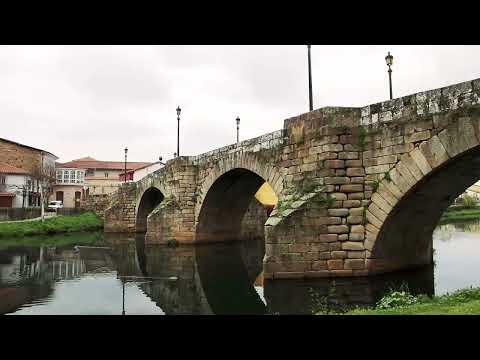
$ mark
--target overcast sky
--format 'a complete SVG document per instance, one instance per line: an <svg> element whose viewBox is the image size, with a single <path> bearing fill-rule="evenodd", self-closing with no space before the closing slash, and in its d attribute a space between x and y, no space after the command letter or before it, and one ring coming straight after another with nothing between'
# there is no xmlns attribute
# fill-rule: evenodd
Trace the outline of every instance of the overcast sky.
<svg viewBox="0 0 480 360"><path fill-rule="evenodd" d="M282 128L284 119L308 111L308 75L306 46L0 46L0 137L50 151L64 162L89 155L100 160L123 161L123 148L129 147L129 161L156 161L160 155L169 160L176 150L177 123L175 110L178 105L182 108L180 127L180 155L195 155L236 142L235 117L241 117L240 135L243 140ZM312 45L312 62L314 109L326 106L363 106L388 99L388 75L384 57L389 50L394 57L392 78L394 98L473 79L480 78L480 46L320 46Z"/></svg>

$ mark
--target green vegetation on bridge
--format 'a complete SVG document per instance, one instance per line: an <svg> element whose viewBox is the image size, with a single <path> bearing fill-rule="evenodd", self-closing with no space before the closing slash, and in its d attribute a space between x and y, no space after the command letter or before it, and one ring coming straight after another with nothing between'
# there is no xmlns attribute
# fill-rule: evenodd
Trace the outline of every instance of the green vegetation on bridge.
<svg viewBox="0 0 480 360"><path fill-rule="evenodd" d="M66 233L88 231L98 230L103 228L103 220L93 213L91 211L83 214L74 216L58 216L46 219L43 223L41 220L35 221L8 223L0 223L0 238L15 238L27 236L42 235L48 235L62 233Z"/></svg>

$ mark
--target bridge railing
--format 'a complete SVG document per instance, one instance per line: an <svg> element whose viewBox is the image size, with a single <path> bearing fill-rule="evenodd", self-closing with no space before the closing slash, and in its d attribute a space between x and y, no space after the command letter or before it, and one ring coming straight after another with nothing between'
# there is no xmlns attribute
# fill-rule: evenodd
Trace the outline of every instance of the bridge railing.
<svg viewBox="0 0 480 360"><path fill-rule="evenodd" d="M229 154L237 152L256 152L265 149L269 149L280 145L283 143L284 133L284 128L276 131L269 133L253 138L241 141L241 142L225 146L221 148L215 149L205 153L193 157L196 164L198 164L208 160L209 158L221 156L225 154Z"/></svg>
<svg viewBox="0 0 480 360"><path fill-rule="evenodd" d="M425 91L378 103L369 105L361 108L361 125L369 125L378 123L387 122L411 115L420 115L435 114L443 112L450 111L469 106L480 104L480 79L468 81L436 89Z"/></svg>

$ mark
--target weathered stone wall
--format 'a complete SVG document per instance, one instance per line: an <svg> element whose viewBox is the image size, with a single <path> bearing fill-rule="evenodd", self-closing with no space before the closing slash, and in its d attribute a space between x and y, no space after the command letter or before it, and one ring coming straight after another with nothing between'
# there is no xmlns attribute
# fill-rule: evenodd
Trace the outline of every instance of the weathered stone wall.
<svg viewBox="0 0 480 360"><path fill-rule="evenodd" d="M132 233L135 232L135 222L136 210L135 206L137 197L136 190L136 183L128 183L123 185L117 191L112 194L112 200L109 207L104 212L104 231L113 233L118 232L128 232Z"/></svg>
<svg viewBox="0 0 480 360"><path fill-rule="evenodd" d="M112 195L106 194L102 195L89 195L85 200L81 200L80 204L80 208L84 209L87 211L93 211L95 214L103 219L105 218L105 211L110 205L113 199Z"/></svg>
<svg viewBox="0 0 480 360"><path fill-rule="evenodd" d="M195 236L195 230L194 213L195 209L196 173L196 169L191 158L187 157L181 157L171 162L171 165L165 168L161 181L163 185L162 187L168 189L165 198L155 210L148 216L146 240L152 243L165 243L173 240L179 242L186 243L190 243L194 242Z"/></svg>

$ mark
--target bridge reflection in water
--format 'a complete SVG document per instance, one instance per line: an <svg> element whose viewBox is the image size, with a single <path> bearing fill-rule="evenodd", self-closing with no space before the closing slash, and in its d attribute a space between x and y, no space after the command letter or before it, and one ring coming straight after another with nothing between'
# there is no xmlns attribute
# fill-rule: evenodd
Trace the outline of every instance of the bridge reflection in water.
<svg viewBox="0 0 480 360"><path fill-rule="evenodd" d="M104 273L115 278L123 284L123 292L115 287L119 302L115 306L123 301L125 314L129 314L129 293L134 285L145 295L145 301L151 301L166 314L308 314L327 309L340 310L356 306L373 305L389 289L407 285L411 293L434 294L433 265L415 271L363 278L345 278L308 280L262 280L262 261L265 251L263 240L251 240L226 244L188 245L174 247L145 244L141 235L135 239L111 234L106 237L102 247L79 247L75 249L33 248L12 249L0 251L0 313L13 313L19 309L49 303L58 290L54 284L64 281L79 281L93 273ZM82 299L75 299L75 310L82 314ZM112 306L112 304L98 304L101 312L101 306Z"/></svg>

